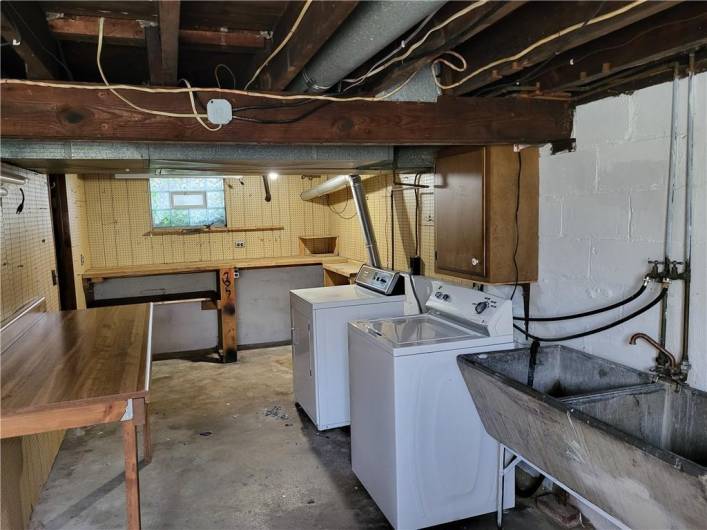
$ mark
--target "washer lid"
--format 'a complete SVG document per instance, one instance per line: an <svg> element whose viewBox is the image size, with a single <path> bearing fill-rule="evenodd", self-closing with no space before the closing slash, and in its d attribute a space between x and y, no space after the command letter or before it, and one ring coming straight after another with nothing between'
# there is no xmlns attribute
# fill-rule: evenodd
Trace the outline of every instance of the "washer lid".
<svg viewBox="0 0 707 530"><path fill-rule="evenodd" d="M367 331L371 334L385 339L395 347L403 347L408 346L478 338L486 336L428 314L414 316L370 321L366 322Z"/></svg>

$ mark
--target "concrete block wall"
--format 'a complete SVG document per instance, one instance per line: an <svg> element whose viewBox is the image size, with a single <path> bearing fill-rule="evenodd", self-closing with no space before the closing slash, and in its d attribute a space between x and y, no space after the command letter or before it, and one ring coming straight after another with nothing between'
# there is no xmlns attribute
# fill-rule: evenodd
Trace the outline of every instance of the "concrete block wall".
<svg viewBox="0 0 707 530"><path fill-rule="evenodd" d="M531 315L556 315L603 306L629 295L637 289L648 268L647 260L661 258L663 254L670 135L671 83L665 83L625 95L578 106L573 133L577 140L577 152L551 155L548 147L541 151L540 170L540 263L539 282L532 287ZM692 307L690 353L692 368L689 383L707 391L707 312L705 241L707 237L705 175L705 151L707 144L707 73L696 76L695 152L695 179ZM655 350L643 344L630 347L628 340L631 334L641 331L657 338L659 333L659 305L636 319L603 333L567 343L577 348L644 370L653 365ZM672 258L683 259L684 198L687 80L680 81L678 162ZM534 324L531 329L536 335L550 336L579 331L609 322L634 310L656 295L660 288L653 286L638 302L595 318L552 324ZM669 303L668 348L680 353L682 285L678 281L670 289ZM521 301L516 299L516 314L522 314Z"/></svg>

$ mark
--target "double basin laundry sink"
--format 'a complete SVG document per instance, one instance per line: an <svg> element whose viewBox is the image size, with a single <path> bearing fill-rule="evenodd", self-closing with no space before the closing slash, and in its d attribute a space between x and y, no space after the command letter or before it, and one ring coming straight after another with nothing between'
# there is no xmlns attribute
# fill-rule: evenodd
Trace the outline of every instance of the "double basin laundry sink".
<svg viewBox="0 0 707 530"><path fill-rule="evenodd" d="M640 529L703 529L707 523L707 394L680 383L662 382L651 373L643 372L563 346L542 346L532 353L529 347L485 354L458 356L458 364L485 428L490 435L525 460L630 528Z"/></svg>

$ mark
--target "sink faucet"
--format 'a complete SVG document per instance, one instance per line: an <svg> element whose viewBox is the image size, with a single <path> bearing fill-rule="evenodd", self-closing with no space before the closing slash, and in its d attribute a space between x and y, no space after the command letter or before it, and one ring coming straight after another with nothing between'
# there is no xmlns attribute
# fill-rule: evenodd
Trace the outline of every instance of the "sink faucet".
<svg viewBox="0 0 707 530"><path fill-rule="evenodd" d="M671 373L676 373L680 371L679 365L675 356L651 337L644 333L636 333L630 337L629 343L632 345L636 345L638 339L642 339L650 344L664 356L668 359L668 365Z"/></svg>

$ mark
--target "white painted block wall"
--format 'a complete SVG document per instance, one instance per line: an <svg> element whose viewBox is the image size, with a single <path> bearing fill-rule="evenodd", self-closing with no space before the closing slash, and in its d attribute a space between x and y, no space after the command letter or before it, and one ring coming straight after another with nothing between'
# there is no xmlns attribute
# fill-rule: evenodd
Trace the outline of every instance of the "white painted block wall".
<svg viewBox="0 0 707 530"><path fill-rule="evenodd" d="M648 260L662 258L667 190L671 100L671 83L666 83L625 95L578 106L573 130L577 141L577 152L551 155L548 147L540 152L540 225L539 282L532 287L531 315L559 315L599 307L614 302L637 290L648 268ZM695 77L696 101L695 132L695 180L692 305L690 348L691 371L688 383L707 391L707 306L705 242L707 238L706 205L707 73ZM657 338L659 334L659 305L636 319L611 330L569 343L573 347L641 369L649 369L654 363L655 351L644 343L634 346L628 344L629 336L640 331ZM683 259L683 239L687 79L680 82L679 121L680 139L673 258ZM630 312L655 296L659 289L656 285L636 303L592 318L553 324L533 324L530 331L538 335L550 336L588 329L616 319ZM668 347L672 352L680 353L681 317L681 282L676 282L670 291L669 304ZM515 314L522 314L522 302L517 295Z"/></svg>

